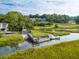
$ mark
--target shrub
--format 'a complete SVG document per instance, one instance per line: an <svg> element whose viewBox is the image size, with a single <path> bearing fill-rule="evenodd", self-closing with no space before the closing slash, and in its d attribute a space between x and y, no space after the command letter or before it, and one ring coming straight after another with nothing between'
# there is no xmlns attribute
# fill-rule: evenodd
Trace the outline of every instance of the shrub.
<svg viewBox="0 0 79 59"><path fill-rule="evenodd" d="M55 23L54 28L58 28L59 27L57 23L56 25Z"/></svg>

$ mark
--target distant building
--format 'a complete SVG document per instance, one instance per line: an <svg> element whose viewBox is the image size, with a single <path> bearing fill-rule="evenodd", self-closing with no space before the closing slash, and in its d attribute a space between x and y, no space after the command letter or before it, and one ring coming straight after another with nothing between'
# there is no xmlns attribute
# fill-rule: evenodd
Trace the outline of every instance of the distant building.
<svg viewBox="0 0 79 59"><path fill-rule="evenodd" d="M71 24L75 24L77 23L73 20L70 20L69 23Z"/></svg>
<svg viewBox="0 0 79 59"><path fill-rule="evenodd" d="M0 31L8 31L8 23L0 23Z"/></svg>

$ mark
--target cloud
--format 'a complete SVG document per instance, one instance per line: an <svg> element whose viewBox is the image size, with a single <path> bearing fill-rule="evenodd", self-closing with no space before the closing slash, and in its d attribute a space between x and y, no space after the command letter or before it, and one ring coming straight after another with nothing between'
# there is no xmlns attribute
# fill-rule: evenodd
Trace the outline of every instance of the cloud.
<svg viewBox="0 0 79 59"><path fill-rule="evenodd" d="M38 14L36 13L41 14L45 14L43 13L51 14L55 13L62 14L66 14L71 16L78 15L79 15L79 0L0 0L0 10L1 12L0 13L5 13L9 11L18 11L23 12L21 13L26 15L27 14Z"/></svg>
<svg viewBox="0 0 79 59"><path fill-rule="evenodd" d="M60 5L65 4L65 1L58 0L60 1L54 0L48 0L45 2L50 3L52 3L56 5Z"/></svg>

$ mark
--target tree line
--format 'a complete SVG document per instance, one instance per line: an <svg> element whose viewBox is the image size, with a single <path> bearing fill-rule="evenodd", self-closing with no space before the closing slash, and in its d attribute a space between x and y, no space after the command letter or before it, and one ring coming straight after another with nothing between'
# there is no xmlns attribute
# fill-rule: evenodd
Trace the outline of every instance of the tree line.
<svg viewBox="0 0 79 59"><path fill-rule="evenodd" d="M51 14L47 14L39 15L40 14L32 15L30 13L29 17L32 18L34 18L39 19L39 18L46 21L56 23L68 23L68 21L72 19L72 18L67 15L63 15L53 14L49 15Z"/></svg>
<svg viewBox="0 0 79 59"><path fill-rule="evenodd" d="M10 31L22 31L22 28L27 28L28 30L32 28L32 22L30 18L26 16L23 16L20 12L16 12L12 11L14 12L9 12L6 14L0 14L0 22L3 23L8 23L10 25L8 26Z"/></svg>
<svg viewBox="0 0 79 59"><path fill-rule="evenodd" d="M9 24L9 30L14 31L22 31L22 28L26 28L26 29L30 30L34 27L32 26L36 26L40 25L38 26L43 25L51 25L53 23L67 23L71 20L74 20L78 25L79 23L79 16L73 17L67 16L69 15L63 15L53 14L49 15L51 14L47 14L39 15L40 14L32 15L32 14L24 16L25 15L23 15L19 12L11 11L13 12L9 12L5 14L0 14L0 21L1 23L5 22Z"/></svg>

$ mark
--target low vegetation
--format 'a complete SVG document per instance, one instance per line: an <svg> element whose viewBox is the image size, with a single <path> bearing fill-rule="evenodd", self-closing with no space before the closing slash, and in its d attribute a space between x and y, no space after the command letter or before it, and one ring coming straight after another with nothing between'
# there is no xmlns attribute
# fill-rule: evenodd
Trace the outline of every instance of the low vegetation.
<svg viewBox="0 0 79 59"><path fill-rule="evenodd" d="M4 33L0 32L0 38L3 37Z"/></svg>
<svg viewBox="0 0 79 59"><path fill-rule="evenodd" d="M14 46L14 45L18 44L18 43L23 41L22 35L20 34L14 34L0 38L0 47L8 45L10 46Z"/></svg>
<svg viewBox="0 0 79 59"><path fill-rule="evenodd" d="M39 30L32 30L31 32L34 37L47 37L48 35L49 34Z"/></svg>
<svg viewBox="0 0 79 59"><path fill-rule="evenodd" d="M40 37L48 37L48 34L52 34L56 36L58 36L69 35L71 33L79 33L79 28L78 30L79 25L75 24L52 24L54 25L44 26L46 27L39 26L35 26L33 30L31 32L33 36Z"/></svg>
<svg viewBox="0 0 79 59"><path fill-rule="evenodd" d="M14 53L10 55L5 56L1 56L0 59L79 59L79 40L77 40L75 41L63 43L58 44L44 47L34 49L30 49L25 51L19 51Z"/></svg>

